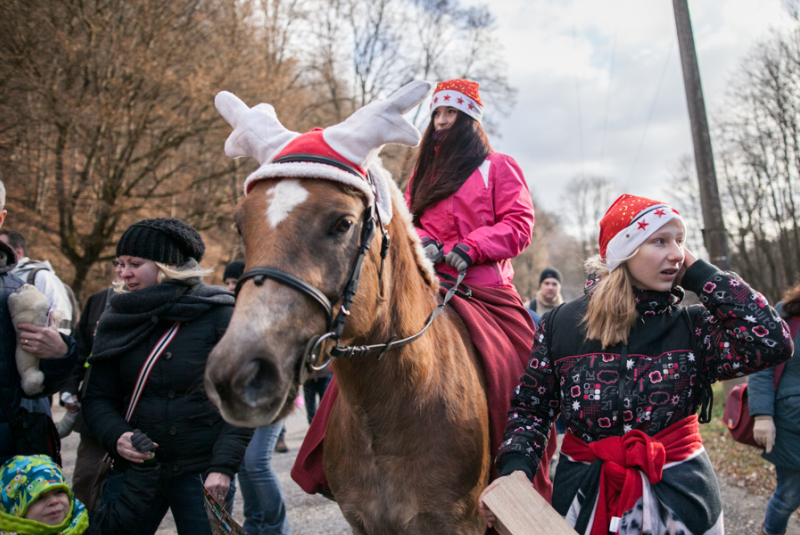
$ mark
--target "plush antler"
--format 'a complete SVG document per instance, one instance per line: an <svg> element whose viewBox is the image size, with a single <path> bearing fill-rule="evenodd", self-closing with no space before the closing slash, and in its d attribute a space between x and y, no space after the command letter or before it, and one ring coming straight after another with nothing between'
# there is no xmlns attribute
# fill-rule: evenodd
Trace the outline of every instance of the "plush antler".
<svg viewBox="0 0 800 535"><path fill-rule="evenodd" d="M228 157L233 158L247 156L255 158L261 164L268 162L293 139L300 135L285 128L277 118L274 108L270 105L263 103L251 108L233 94L223 90L215 97L215 106L222 116L234 129L225 142L225 152Z"/></svg>
<svg viewBox="0 0 800 535"><path fill-rule="evenodd" d="M363 164L385 144L392 143L413 147L419 144L421 137L417 128L402 116L426 98L432 89L432 84L425 81L415 81L406 85L384 100L372 102L358 110L342 123L326 128L323 133L323 137L330 147L353 163Z"/></svg>

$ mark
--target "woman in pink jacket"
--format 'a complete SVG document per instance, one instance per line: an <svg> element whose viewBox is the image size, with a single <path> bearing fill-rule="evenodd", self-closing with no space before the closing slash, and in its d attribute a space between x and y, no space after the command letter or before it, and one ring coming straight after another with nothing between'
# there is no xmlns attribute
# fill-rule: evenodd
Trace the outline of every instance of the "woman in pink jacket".
<svg viewBox="0 0 800 535"><path fill-rule="evenodd" d="M442 275L456 276L458 271L469 267L464 281L468 286L510 287L514 273L510 260L520 254L531 242L534 223L534 211L529 190L520 168L513 158L493 151L481 124L483 110L476 82L456 79L438 84L431 103L432 117L423 139L414 171L406 192L406 200L425 251Z"/></svg>

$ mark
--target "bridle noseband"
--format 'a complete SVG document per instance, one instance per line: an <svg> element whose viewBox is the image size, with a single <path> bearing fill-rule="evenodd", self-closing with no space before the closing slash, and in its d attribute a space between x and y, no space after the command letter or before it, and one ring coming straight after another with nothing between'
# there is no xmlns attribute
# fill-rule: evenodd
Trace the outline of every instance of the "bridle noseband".
<svg viewBox="0 0 800 535"><path fill-rule="evenodd" d="M323 354L314 354L327 339L332 339L334 344L329 353L331 357L350 358L373 354L378 354L379 360L388 350L411 343L421 337L455 294L467 271L460 272L456 282L448 290L442 302L430 315L426 324L418 333L398 341L393 334L388 341L380 344L357 346L339 346L338 343L344 331L345 322L358 289L365 259L377 229L380 228L383 235L380 255L379 286L383 292L383 269L390 245L390 238L380 218L380 214L373 201L365 210L360 238L359 248L348 279L335 302L342 302L334 319L332 302L322 291L292 274L278 268L266 266L259 266L246 270L236 283L235 294L237 298L242 286L251 278L257 286L263 285L265 279L270 279L290 287L307 296L322 308L326 317L326 332L321 335L315 335L308 341L301 364L300 377L301 385L309 373L327 368L332 358L317 366L317 362ZM365 179L377 196L374 180L369 172L366 177L354 169L345 167L341 162L334 160L327 162L327 158L314 156L314 163L328 163L335 162L335 166Z"/></svg>

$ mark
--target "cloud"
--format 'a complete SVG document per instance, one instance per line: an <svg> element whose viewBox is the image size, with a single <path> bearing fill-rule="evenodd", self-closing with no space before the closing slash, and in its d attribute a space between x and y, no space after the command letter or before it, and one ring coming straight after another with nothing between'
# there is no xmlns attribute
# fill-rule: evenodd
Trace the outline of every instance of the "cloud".
<svg viewBox="0 0 800 535"><path fill-rule="evenodd" d="M497 19L497 35L504 48L503 57L508 64L511 83L519 90L517 106L509 116L497 121L499 138L491 140L496 150L509 154L520 163L541 207L559 212L564 183L580 172L602 174L612 177L628 192L658 197L668 193L671 165L693 150L671 2L644 2L633 0L505 0L491 4ZM765 0L756 4L749 0L719 0L715 2L690 2L690 8L709 120L723 110L726 87L745 54L774 27L786 28L793 22L782 9L780 0Z"/></svg>

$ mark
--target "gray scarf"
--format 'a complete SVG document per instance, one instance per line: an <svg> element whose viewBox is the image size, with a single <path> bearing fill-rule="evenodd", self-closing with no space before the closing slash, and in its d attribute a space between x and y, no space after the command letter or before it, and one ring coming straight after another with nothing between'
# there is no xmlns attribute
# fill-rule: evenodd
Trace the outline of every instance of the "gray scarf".
<svg viewBox="0 0 800 535"><path fill-rule="evenodd" d="M110 306L101 316L93 346L93 352L89 362L125 354L148 337L161 321L170 323L192 321L215 306L233 306L235 302L233 294L222 287L205 285L197 278L184 280L171 279L162 283L128 293L121 293L111 296L109 302Z"/></svg>

